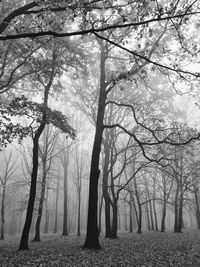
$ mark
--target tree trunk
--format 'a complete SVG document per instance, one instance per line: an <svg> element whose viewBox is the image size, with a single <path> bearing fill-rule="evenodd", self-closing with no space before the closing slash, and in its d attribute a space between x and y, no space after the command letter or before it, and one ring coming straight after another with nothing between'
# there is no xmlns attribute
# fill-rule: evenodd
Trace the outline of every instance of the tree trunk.
<svg viewBox="0 0 200 267"><path fill-rule="evenodd" d="M127 223L128 219L127 221L127 215L126 204L124 201L124 227L125 231L128 231L128 225L127 227L128 221Z"/></svg>
<svg viewBox="0 0 200 267"><path fill-rule="evenodd" d="M133 231L133 220L132 215L133 209L132 204L133 206L132 201L130 197L129 206L129 232L132 233Z"/></svg>
<svg viewBox="0 0 200 267"><path fill-rule="evenodd" d="M6 190L6 186L7 185L3 184L2 200L1 207L1 235L0 239L3 240L4 240L4 232L5 216L5 202Z"/></svg>
<svg viewBox="0 0 200 267"><path fill-rule="evenodd" d="M175 195L175 199L174 210L175 214L174 227L174 232L178 232L178 203L179 205L178 201L179 187L178 180L177 182L177 186Z"/></svg>
<svg viewBox="0 0 200 267"><path fill-rule="evenodd" d="M100 91L98 107L97 116L96 128L94 141L93 146L91 162L90 175L89 195L88 212L87 230L86 239L83 248L90 248L99 249L100 247L99 241L97 213L98 205L98 181L100 173L99 167L99 163L101 147L103 130L103 124L105 108L106 95L105 72L105 65L104 50L104 46L101 49L101 62L100 69L101 67L100 82Z"/></svg>
<svg viewBox="0 0 200 267"><path fill-rule="evenodd" d="M112 225L112 229L111 238L116 239L117 237L118 220L118 216L117 205L117 199L114 199L113 202L113 207L112 205L113 211Z"/></svg>
<svg viewBox="0 0 200 267"><path fill-rule="evenodd" d="M81 193L79 189L78 200L78 211L77 226L77 236L80 236L81 235L80 230L80 223L81 209Z"/></svg>
<svg viewBox="0 0 200 267"><path fill-rule="evenodd" d="M33 240L31 241L39 242L41 241L40 236L40 225L42 217L43 210L43 206L45 194L46 178L46 162L43 162L43 174L41 186L41 192L39 204L38 213L36 224L35 231L35 236Z"/></svg>
<svg viewBox="0 0 200 267"><path fill-rule="evenodd" d="M149 206L150 210L149 208L150 212L151 226L151 230L154 230L154 223L153 214L153 210L151 201L149 201Z"/></svg>
<svg viewBox="0 0 200 267"><path fill-rule="evenodd" d="M147 199L146 197L146 206L145 204L146 208L146 212L147 224L147 228L150 232L151 229L150 224L149 211Z"/></svg>
<svg viewBox="0 0 200 267"><path fill-rule="evenodd" d="M142 230L142 206L140 202L140 197L138 192L138 188L136 178L136 176L133 181L134 181L135 192L138 208L138 214L137 211L134 201L133 203L135 210L136 217L138 226L137 233L140 234L142 233L141 228Z"/></svg>
<svg viewBox="0 0 200 267"><path fill-rule="evenodd" d="M110 238L111 236L111 228L110 209L110 197L108 191L108 174L109 160L110 150L108 142L109 138L108 137L107 131L105 131L105 135L104 150L104 157L103 176L103 181L102 185L103 187L102 189L105 206L105 238Z"/></svg>
<svg viewBox="0 0 200 267"><path fill-rule="evenodd" d="M162 216L161 223L161 232L165 232L165 225L166 211L166 202L164 199L163 208Z"/></svg>
<svg viewBox="0 0 200 267"><path fill-rule="evenodd" d="M177 232L180 233L182 232L183 224L183 196L182 187L181 189L179 203L178 218L178 223Z"/></svg>
<svg viewBox="0 0 200 267"><path fill-rule="evenodd" d="M37 176L38 170L38 153L39 143L39 139L44 129L45 125L45 123L41 123L33 139L33 164L31 178L31 183L29 197L27 210L25 222L22 234L20 243L19 250L28 250L28 245L29 233L31 225L33 213L35 199L36 193Z"/></svg>
<svg viewBox="0 0 200 267"><path fill-rule="evenodd" d="M154 177L153 192L153 209L155 224L155 230L158 231L158 223L157 219L156 206L155 200L156 196L156 187L155 189L156 184L155 177Z"/></svg>
<svg viewBox="0 0 200 267"><path fill-rule="evenodd" d="M155 230L158 231L158 223L156 209L155 200L153 200L153 208L154 214L155 226Z"/></svg>
<svg viewBox="0 0 200 267"><path fill-rule="evenodd" d="M200 215L199 200L199 191L198 187L194 186L195 204L196 202L196 217L198 229L200 229Z"/></svg>
<svg viewBox="0 0 200 267"><path fill-rule="evenodd" d="M68 187L67 189L68 181L68 162L69 164L68 159L68 155L66 156L65 152L64 154L64 185L63 183L64 189L63 187L64 192L64 196L63 211L63 227L62 236L67 236L68 234L68 219L67 221L68 213Z"/></svg>
<svg viewBox="0 0 200 267"><path fill-rule="evenodd" d="M49 214L48 205L46 202L46 208L45 219L44 232L46 235L49 231Z"/></svg>
<svg viewBox="0 0 200 267"><path fill-rule="evenodd" d="M57 177L56 193L55 208L55 218L54 229L54 233L57 233L58 223L58 206L59 192L59 177Z"/></svg>
<svg viewBox="0 0 200 267"><path fill-rule="evenodd" d="M99 236L102 230L101 221L102 214L103 200L103 195L102 195L100 200L99 211L99 227L98 225L99 232Z"/></svg>
<svg viewBox="0 0 200 267"><path fill-rule="evenodd" d="M140 234L142 233L141 228L142 230L142 207L140 203L138 206L138 226L137 233Z"/></svg>

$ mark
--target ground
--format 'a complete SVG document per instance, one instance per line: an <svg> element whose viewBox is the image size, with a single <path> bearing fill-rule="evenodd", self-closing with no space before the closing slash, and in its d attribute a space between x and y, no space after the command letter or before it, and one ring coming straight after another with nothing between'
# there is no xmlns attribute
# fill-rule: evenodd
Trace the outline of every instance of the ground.
<svg viewBox="0 0 200 267"><path fill-rule="evenodd" d="M69 267L80 266L91 267L100 266L105 267L109 266L116 267L122 266L127 267L155 267L159 266L162 267L177 266L186 267L191 266L196 267L200 267L200 232L194 231L188 231L181 234L176 234L169 232L165 233L153 232L145 232L139 235L128 233L119 234L119 238L115 240L105 239L101 236L100 241L102 246L102 250L83 250L81 247L84 242L84 235L80 238L72 235L67 237L62 237L58 235L48 235L42 237L42 242L38 243L30 243L30 247L29 251L17 251L19 240L15 239L12 243L11 240L0 241L0 267L8 267L12 266L16 267L21 266L25 267L32 266L41 267L45 266L49 267L53 266L54 267L71 266Z"/></svg>

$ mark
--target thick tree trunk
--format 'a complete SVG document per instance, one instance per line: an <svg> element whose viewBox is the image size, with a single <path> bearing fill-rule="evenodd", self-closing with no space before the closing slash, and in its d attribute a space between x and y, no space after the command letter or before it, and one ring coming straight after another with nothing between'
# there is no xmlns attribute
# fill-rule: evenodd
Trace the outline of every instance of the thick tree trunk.
<svg viewBox="0 0 200 267"><path fill-rule="evenodd" d="M31 179L31 183L29 196L27 212L24 226L22 234L20 243L19 250L28 250L28 245L29 233L31 225L33 213L34 204L36 193L37 176L38 170L38 153L39 143L39 139L44 129L45 125L44 123L41 123L33 139L33 165Z"/></svg>
<svg viewBox="0 0 200 267"><path fill-rule="evenodd" d="M6 190L6 186L4 183L3 186L2 198L1 207L1 235L0 239L3 240L4 240L4 232L5 216L5 202Z"/></svg>
<svg viewBox="0 0 200 267"><path fill-rule="evenodd" d="M43 210L43 206L45 194L46 178L46 162L43 162L43 174L41 186L41 192L39 204L38 213L36 224L35 231L35 236L33 240L31 241L39 242L41 241L40 236L40 227L42 216Z"/></svg>
<svg viewBox="0 0 200 267"><path fill-rule="evenodd" d="M100 66L101 70L100 79L100 90L98 107L97 116L96 128L94 141L93 146L91 162L90 175L89 195L88 212L87 230L86 239L83 248L90 248L99 249L100 247L99 240L97 212L98 206L98 181L100 172L99 167L99 163L101 147L103 130L103 124L105 108L106 95L105 72L105 65L104 50L104 46L101 49L101 61Z"/></svg>

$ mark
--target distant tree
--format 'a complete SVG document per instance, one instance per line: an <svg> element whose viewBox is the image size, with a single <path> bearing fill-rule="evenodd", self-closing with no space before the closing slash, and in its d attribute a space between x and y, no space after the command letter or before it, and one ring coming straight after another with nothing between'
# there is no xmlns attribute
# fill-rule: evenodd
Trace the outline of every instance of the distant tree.
<svg viewBox="0 0 200 267"><path fill-rule="evenodd" d="M83 158L84 160L83 142L82 145L79 151L78 150L78 143L76 146L74 153L75 153L74 158L75 168L73 176L73 179L74 181L77 194L77 236L80 236L81 234L81 213L82 187L82 181L84 173L84 163Z"/></svg>
<svg viewBox="0 0 200 267"><path fill-rule="evenodd" d="M2 168L0 176L0 184L2 188L1 201L1 234L0 239L3 240L4 238L4 233L5 215L5 208L6 192L8 184L9 183L11 178L13 178L13 176L17 168L17 159L13 160L13 155L11 150L7 156L5 152L0 152L3 153L4 166L2 161Z"/></svg>

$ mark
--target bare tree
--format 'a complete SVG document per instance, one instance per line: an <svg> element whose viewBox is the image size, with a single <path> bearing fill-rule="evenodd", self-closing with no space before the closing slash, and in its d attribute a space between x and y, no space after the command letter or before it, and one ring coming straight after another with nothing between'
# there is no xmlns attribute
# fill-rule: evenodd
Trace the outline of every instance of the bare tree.
<svg viewBox="0 0 200 267"><path fill-rule="evenodd" d="M3 158L4 164L1 165L4 166L0 176L0 182L2 187L1 206L1 234L0 239L3 240L4 238L4 233L5 215L5 208L6 192L8 184L13 177L14 173L16 172L17 166L16 167L17 162L17 158L16 157L13 161L13 154L12 149L7 156L5 151L1 152L3 153Z"/></svg>

